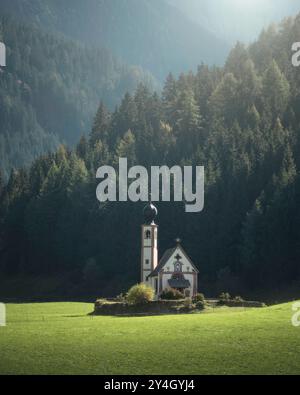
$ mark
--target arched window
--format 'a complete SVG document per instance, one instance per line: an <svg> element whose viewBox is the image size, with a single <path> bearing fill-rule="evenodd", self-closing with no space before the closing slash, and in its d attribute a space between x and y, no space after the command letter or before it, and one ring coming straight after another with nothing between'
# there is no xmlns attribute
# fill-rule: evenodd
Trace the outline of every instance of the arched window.
<svg viewBox="0 0 300 395"><path fill-rule="evenodd" d="M182 263L178 261L174 263L174 271L177 272L177 273L182 271Z"/></svg>
<svg viewBox="0 0 300 395"><path fill-rule="evenodd" d="M145 235L145 239L150 239L151 237L151 231L150 230L146 230Z"/></svg>

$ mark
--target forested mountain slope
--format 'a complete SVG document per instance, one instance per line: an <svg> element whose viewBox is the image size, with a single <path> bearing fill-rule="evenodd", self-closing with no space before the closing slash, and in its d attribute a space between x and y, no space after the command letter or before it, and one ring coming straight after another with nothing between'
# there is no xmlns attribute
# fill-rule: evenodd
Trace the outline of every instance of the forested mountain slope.
<svg viewBox="0 0 300 395"><path fill-rule="evenodd" d="M43 32L37 28L17 23L14 19L0 16L0 39L7 46L7 66L0 69L0 167L6 174L14 167L19 167L29 163L39 154L52 150L60 142L64 142L70 145L77 141L81 135L90 129L92 117L96 110L100 100L104 100L107 106L113 109L125 92L134 90L138 83L142 82L155 87L156 81L152 76L137 67L129 67L114 57L108 49L92 49L68 40Z"/></svg>
<svg viewBox="0 0 300 395"><path fill-rule="evenodd" d="M291 44L299 39L300 19L300 15L262 33L258 41L249 47L238 44L231 52L223 68L200 66L196 73L183 74L178 79L169 74L161 97L141 85L133 95L126 94L118 108L111 113L100 104L89 138L81 138L75 150L69 151L62 147L54 154L42 157L35 161L29 171L20 170L12 173L7 186L1 186L1 228L0 271L5 276L40 276L45 278L60 276L61 286L51 290L56 293L92 292L113 295L139 280L140 250L140 225L142 221L142 203L114 203L99 205L95 195L97 185L96 170L99 166L110 164L117 167L119 157L127 157L130 165L205 165L205 209L199 214L185 214L183 203L157 203L159 214L159 248L161 253L174 244L174 237L181 237L184 246L199 269L201 290L213 294L226 290L243 295L261 291L273 293L285 287L291 292L290 297L299 295L300 267L300 210L299 206L300 188L300 69L292 66Z"/></svg>
<svg viewBox="0 0 300 395"><path fill-rule="evenodd" d="M168 72L176 73L193 69L202 62L209 64L222 64L229 50L229 46L205 28L194 22L180 11L163 0L31 0L0 0L0 13L9 13L28 22L35 23L38 27L56 32L60 32L89 46L106 47L129 64L139 65L153 73L157 77L163 80Z"/></svg>
<svg viewBox="0 0 300 395"><path fill-rule="evenodd" d="M197 23L213 32L219 37L223 37L230 45L234 45L237 41L248 42L255 41L263 28L267 28L269 24L279 22L285 17L289 17L300 12L300 0L167 0L170 4L174 5Z"/></svg>

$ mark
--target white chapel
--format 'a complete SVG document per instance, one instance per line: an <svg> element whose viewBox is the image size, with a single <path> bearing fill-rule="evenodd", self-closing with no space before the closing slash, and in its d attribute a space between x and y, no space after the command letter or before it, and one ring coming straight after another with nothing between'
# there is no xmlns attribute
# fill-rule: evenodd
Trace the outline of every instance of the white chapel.
<svg viewBox="0 0 300 395"><path fill-rule="evenodd" d="M196 295L198 291L198 270L195 265L184 250L178 238L176 241L176 246L167 250L158 261L158 227L155 223L155 219L157 215L157 208L151 202L144 207L144 224L142 225L141 240L141 282L152 286L155 291L156 297L158 299L162 291L168 288L173 288L178 290L188 297L192 297Z"/></svg>

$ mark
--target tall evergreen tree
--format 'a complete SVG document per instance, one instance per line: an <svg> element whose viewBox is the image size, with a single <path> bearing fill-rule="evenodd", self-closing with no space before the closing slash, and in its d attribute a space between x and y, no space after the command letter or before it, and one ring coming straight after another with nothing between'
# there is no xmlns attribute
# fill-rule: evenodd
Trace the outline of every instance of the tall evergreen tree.
<svg viewBox="0 0 300 395"><path fill-rule="evenodd" d="M94 145L98 140L107 141L108 137L110 122L110 114L106 108L103 102L101 101L96 114L93 125L91 134L90 135L90 142L91 146L95 146Z"/></svg>
<svg viewBox="0 0 300 395"><path fill-rule="evenodd" d="M275 119L282 116L286 109L288 104L290 92L290 88L289 83L284 75L279 68L279 66L274 59L271 63L265 72L263 76L263 88L262 92L263 96L263 104L269 112L271 119Z"/></svg>

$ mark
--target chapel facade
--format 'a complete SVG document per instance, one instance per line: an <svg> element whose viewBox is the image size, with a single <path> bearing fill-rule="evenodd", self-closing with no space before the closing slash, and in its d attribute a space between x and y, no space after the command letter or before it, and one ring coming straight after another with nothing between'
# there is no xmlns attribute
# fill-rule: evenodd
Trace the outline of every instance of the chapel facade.
<svg viewBox="0 0 300 395"><path fill-rule="evenodd" d="M155 291L156 298L158 299L163 290L170 288L176 289L188 297L192 297L196 295L198 291L198 269L182 247L180 239L176 239L176 244L173 248L167 249L159 261L158 256L158 227L155 222L157 211L156 207L151 202L144 207L144 222L141 233L141 282L151 286Z"/></svg>

